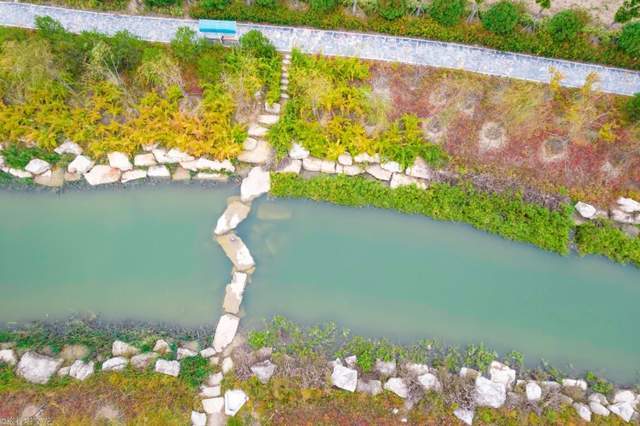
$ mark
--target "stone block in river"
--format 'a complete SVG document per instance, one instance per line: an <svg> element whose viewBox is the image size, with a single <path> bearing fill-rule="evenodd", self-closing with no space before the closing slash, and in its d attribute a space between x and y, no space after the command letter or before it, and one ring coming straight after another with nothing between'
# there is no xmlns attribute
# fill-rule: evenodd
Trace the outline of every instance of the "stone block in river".
<svg viewBox="0 0 640 426"><path fill-rule="evenodd" d="M235 229L248 215L250 211L250 206L240 201L231 201L223 213L218 220L214 232L217 235L221 235Z"/></svg>
<svg viewBox="0 0 640 426"><path fill-rule="evenodd" d="M225 314L221 316L217 325L212 346L217 352L221 352L234 340L239 324L239 318L230 314Z"/></svg>
<svg viewBox="0 0 640 426"><path fill-rule="evenodd" d="M17 366L16 373L19 376L32 383L42 384L46 384L52 376L59 369L63 362L63 359L56 359L43 355L38 354L34 352L25 352Z"/></svg>
<svg viewBox="0 0 640 426"><path fill-rule="evenodd" d="M225 297L223 303L223 308L227 313L238 314L246 284L247 278L247 274L240 272L234 272L233 275L232 282L226 286L225 293Z"/></svg>
<svg viewBox="0 0 640 426"><path fill-rule="evenodd" d="M248 202L266 193L270 190L270 173L260 167L254 167L249 172L246 178L244 178L241 184L241 201Z"/></svg>
<svg viewBox="0 0 640 426"><path fill-rule="evenodd" d="M246 272L252 269L255 265L254 259L246 246L240 238L235 233L229 233L215 237L216 239L229 259L230 259L237 271Z"/></svg>

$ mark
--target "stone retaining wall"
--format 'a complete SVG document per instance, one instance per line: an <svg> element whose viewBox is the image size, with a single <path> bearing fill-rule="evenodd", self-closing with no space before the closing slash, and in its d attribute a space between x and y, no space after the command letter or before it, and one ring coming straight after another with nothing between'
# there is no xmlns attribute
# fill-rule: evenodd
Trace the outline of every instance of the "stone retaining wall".
<svg viewBox="0 0 640 426"><path fill-rule="evenodd" d="M399 62L410 64L456 69L490 75L546 83L551 79L550 68L555 68L565 76L562 85L569 87L581 87L590 73L597 73L600 80L599 89L605 92L623 95L631 95L640 91L640 72L582 63L498 51L490 49L428 40L383 35L321 30L306 28L240 23L237 28L240 35L254 29L261 31L280 50L289 51L295 47L306 53L321 53L326 55L351 56L366 59ZM145 40L164 42L169 42L179 27L184 26L197 30L197 21L182 19L103 13L29 4L0 2L0 25L33 28L35 17L47 15L61 22L65 28L71 31L96 30L110 35L122 30L127 30Z"/></svg>

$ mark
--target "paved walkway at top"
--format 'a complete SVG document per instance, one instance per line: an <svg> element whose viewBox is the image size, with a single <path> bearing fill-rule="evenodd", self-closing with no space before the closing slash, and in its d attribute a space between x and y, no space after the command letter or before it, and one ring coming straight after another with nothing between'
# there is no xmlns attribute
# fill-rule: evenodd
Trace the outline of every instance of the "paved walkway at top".
<svg viewBox="0 0 640 426"><path fill-rule="evenodd" d="M327 55L346 56L462 70L484 74L545 83L549 83L551 67L555 68L565 76L562 85L568 87L579 87L583 85L587 76L595 71L599 77L599 90L622 95L631 95L640 91L640 72L596 65L503 52L458 44L384 35L320 30L304 28L238 23L238 33L243 34L254 29L259 30L272 41L278 50L285 51L297 48L306 53L321 53ZM127 30L145 40L163 42L170 41L179 27L187 26L197 31L197 20L102 13L20 3L0 2L0 25L33 28L35 17L47 15L61 22L64 27L73 32L92 30L112 34L121 30Z"/></svg>

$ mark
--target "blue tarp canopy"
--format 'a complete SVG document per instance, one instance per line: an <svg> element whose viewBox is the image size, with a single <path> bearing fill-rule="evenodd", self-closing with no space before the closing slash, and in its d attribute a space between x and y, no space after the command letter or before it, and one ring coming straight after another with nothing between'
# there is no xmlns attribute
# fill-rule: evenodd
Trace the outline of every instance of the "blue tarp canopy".
<svg viewBox="0 0 640 426"><path fill-rule="evenodd" d="M203 33L210 33L231 35L235 35L237 31L236 25L236 21L214 20L210 20L200 19L199 22L199 31Z"/></svg>

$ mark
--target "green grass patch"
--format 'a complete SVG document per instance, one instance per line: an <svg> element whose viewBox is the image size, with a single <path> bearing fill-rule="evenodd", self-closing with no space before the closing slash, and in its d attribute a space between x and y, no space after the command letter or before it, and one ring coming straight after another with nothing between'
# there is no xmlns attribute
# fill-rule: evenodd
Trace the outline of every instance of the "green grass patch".
<svg viewBox="0 0 640 426"><path fill-rule="evenodd" d="M333 176L320 176L307 180L291 174L272 174L271 194L278 197L306 198L318 201L327 201L335 204L349 206L367 206L397 210L404 213L425 215L435 219L468 223L478 229L494 233L515 241L527 242L548 250L562 254L569 254L569 235L573 226L570 217L571 210L568 206L561 211L552 211L540 206L524 202L518 193L489 194L477 191L469 185L453 186L442 183L434 183L426 191L413 186L391 189L381 183L361 177Z"/></svg>
<svg viewBox="0 0 640 426"><path fill-rule="evenodd" d="M581 255L597 254L605 256L617 262L625 264L631 263L640 268L640 238L631 238L618 228L613 225L610 221L601 220L599 221L591 221L577 227L575 238L578 250Z"/></svg>

